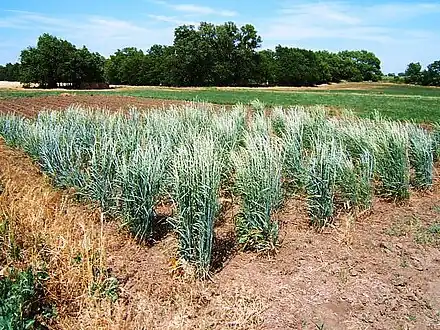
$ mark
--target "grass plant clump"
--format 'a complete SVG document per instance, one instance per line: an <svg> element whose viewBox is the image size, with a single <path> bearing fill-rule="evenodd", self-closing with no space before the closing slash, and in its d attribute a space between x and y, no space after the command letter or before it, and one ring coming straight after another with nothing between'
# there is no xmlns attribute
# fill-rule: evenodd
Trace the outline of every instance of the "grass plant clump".
<svg viewBox="0 0 440 330"><path fill-rule="evenodd" d="M170 153L170 146L167 140L162 139L160 140L150 140L146 142L144 146L139 146L128 157L118 160L116 164L116 181L120 189L120 194L118 198L120 201L120 212L136 237L141 240L151 237L156 215L154 208L160 196L166 176Z"/></svg>
<svg viewBox="0 0 440 330"><path fill-rule="evenodd" d="M331 121L333 131L337 133L335 136L345 148L351 158L359 160L367 152L371 154L374 154L377 143L378 134L376 130L377 125L369 119L359 119L349 118L345 120L340 120L336 119Z"/></svg>
<svg viewBox="0 0 440 330"><path fill-rule="evenodd" d="M235 107L226 115L223 113L217 113L213 115L212 129L216 139L215 138L216 147L219 152L220 159L222 166L222 180L226 185L233 174L233 169L232 154L243 142L244 135L245 131L246 111L244 107L239 105Z"/></svg>
<svg viewBox="0 0 440 330"><path fill-rule="evenodd" d="M288 190L292 190L294 192L298 192L305 186L305 153L304 140L303 142L306 121L309 117L307 113L301 109L290 110L285 112L280 108L275 108L272 114L272 125L276 134L281 138L285 155L283 159L283 170Z"/></svg>
<svg viewBox="0 0 440 330"><path fill-rule="evenodd" d="M367 120L358 120L349 115L347 118L332 120L331 124L335 133L335 138L343 148L343 156L337 181L338 189L340 192L340 201L344 206L345 209L351 209L354 207L358 209L366 209L370 207L372 199L374 187L375 151L376 143L374 130L371 126L371 122Z"/></svg>
<svg viewBox="0 0 440 330"><path fill-rule="evenodd" d="M116 142L109 136L103 136L96 141L91 150L90 160L85 169L87 180L84 188L80 192L86 199L90 199L97 202L103 211L103 213L116 215L117 211L118 183L116 180L117 176L117 165L118 151Z"/></svg>
<svg viewBox="0 0 440 330"><path fill-rule="evenodd" d="M426 189L431 187L433 183L434 159L434 155L433 151L434 147L434 142L430 133L423 129L415 126L408 126L410 147L409 151L410 163L414 171L411 182L413 186L419 189Z"/></svg>
<svg viewBox="0 0 440 330"><path fill-rule="evenodd" d="M177 234L179 241L179 253L180 261L186 271L191 273L191 268L200 278L208 275L211 263L214 224L219 208L219 195L221 175L221 165L212 135L196 136L191 141L187 141L175 149L175 154L172 164L172 195L177 207L177 213L172 220L172 224Z"/></svg>
<svg viewBox="0 0 440 330"><path fill-rule="evenodd" d="M290 108L286 110L289 112L293 111L294 115L298 115L301 117L304 124L303 133L303 142L304 148L310 150L314 148L316 139L320 139L329 138L334 135L332 129L331 125L330 125L324 108L320 106L315 106L307 109L300 107Z"/></svg>
<svg viewBox="0 0 440 330"><path fill-rule="evenodd" d="M234 154L234 160L236 175L236 190L241 199L241 211L236 220L236 228L238 241L246 249L250 249L259 251L268 250L272 250L276 247L278 240L278 223L273 218L273 213L281 204L283 195L281 186L282 180L283 149L280 142L277 138L258 133L247 133L245 140L245 147Z"/></svg>
<svg viewBox="0 0 440 330"><path fill-rule="evenodd" d="M434 124L434 127L432 135L433 135L433 146L434 160L436 161L440 160L440 122L438 122Z"/></svg>
<svg viewBox="0 0 440 330"><path fill-rule="evenodd" d="M4 138L6 143L12 147L22 147L26 141L27 131L29 127L29 120L26 118L18 116L11 114L4 114L0 116L0 135Z"/></svg>
<svg viewBox="0 0 440 330"><path fill-rule="evenodd" d="M334 215L335 207L334 203L335 197L335 189L339 170L341 165L344 160L343 155L335 140L325 141L327 140L316 140L314 149L310 157L307 171L306 186L307 201L310 218L312 225L319 227L323 227L332 221Z"/></svg>
<svg viewBox="0 0 440 330"><path fill-rule="evenodd" d="M409 186L410 188L410 171L408 134L404 125L398 123L386 122L380 122L377 130L375 130L377 147L376 148L376 172L380 181L378 188L379 196L400 202L408 199L410 195Z"/></svg>
<svg viewBox="0 0 440 330"><path fill-rule="evenodd" d="M369 151L365 150L358 158L352 158L347 151L343 151L341 156L339 168L337 172L336 184L336 188L339 193L339 201L335 201L343 205L343 208L347 210L363 210L368 209L371 205L373 195L374 157Z"/></svg>

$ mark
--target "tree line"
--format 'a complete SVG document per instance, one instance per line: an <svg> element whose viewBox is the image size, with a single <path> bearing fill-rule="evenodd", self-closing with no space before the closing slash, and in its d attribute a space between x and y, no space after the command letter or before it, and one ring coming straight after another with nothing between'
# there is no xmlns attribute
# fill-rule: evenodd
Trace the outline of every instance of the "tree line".
<svg viewBox="0 0 440 330"><path fill-rule="evenodd" d="M370 51L343 51L336 53L325 51L315 51L278 45L274 50L260 50L262 40L255 27L249 24L240 27L231 21L220 25L203 22L199 26L183 25L175 28L173 45L154 45L146 51L132 47L128 47L117 51L107 59L97 53L90 52L86 47L78 48L69 42L48 34L40 36L35 47L29 47L21 52L19 64L8 64L4 67L0 67L0 73L4 71L13 72L0 76L0 80L14 80L26 84L34 83L43 87L52 88L62 83L77 88L83 83L106 82L110 84L182 86L243 86L266 85L306 86L343 81L379 81L382 76L379 59Z"/></svg>
<svg viewBox="0 0 440 330"><path fill-rule="evenodd" d="M440 59L428 65L426 69L422 70L422 65L418 62L415 63L413 62L408 65L404 75L404 79L405 83L421 85L428 86L440 86Z"/></svg>
<svg viewBox="0 0 440 330"><path fill-rule="evenodd" d="M20 65L19 63L11 64L13 63L8 63L4 66L0 65L0 81L12 81L17 82L15 81L20 81Z"/></svg>

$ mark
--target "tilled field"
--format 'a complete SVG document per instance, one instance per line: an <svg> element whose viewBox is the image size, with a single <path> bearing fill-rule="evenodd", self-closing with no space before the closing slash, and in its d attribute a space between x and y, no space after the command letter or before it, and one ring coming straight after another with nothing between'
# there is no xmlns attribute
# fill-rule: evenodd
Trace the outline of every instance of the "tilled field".
<svg viewBox="0 0 440 330"><path fill-rule="evenodd" d="M123 109L127 111L130 107L145 108L168 106L172 104L182 104L187 102L182 101L140 98L126 96L106 95L67 95L37 97L6 99L0 99L0 113L18 113L27 117L31 117L43 109L64 109L71 105L79 105L96 108L115 110Z"/></svg>

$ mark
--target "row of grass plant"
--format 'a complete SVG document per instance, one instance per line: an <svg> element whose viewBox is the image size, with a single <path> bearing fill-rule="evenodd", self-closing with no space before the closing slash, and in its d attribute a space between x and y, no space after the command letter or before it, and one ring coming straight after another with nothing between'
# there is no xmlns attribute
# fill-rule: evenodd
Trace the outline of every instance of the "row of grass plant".
<svg viewBox="0 0 440 330"><path fill-rule="evenodd" d="M254 101L250 108L240 105L219 111L207 105L196 106L172 107L158 111L139 111L135 109L125 113L88 110L73 107L61 112L48 111L40 113L34 120L12 115L0 115L0 134L9 145L24 149L53 180L54 184L61 187L74 187L79 197L97 202L105 214L122 219L139 240L151 238L157 227L156 204L166 196L171 197L176 207L171 222L179 240L179 255L181 263L202 277L207 275L211 262L214 223L218 215L220 190L230 190L237 196L240 203L240 212L236 220L237 240L243 247L260 251L274 248L278 241L278 224L275 216L282 203L285 193L306 196L311 222L317 226L324 226L332 221L338 209L359 210L370 207L374 192L385 198L401 201L408 199L411 185L418 189L427 189L433 184L433 158L438 157L440 141L439 126L431 132L414 124L390 122L377 116L372 119L357 119L348 112L337 118L329 118L322 106L308 109L299 107L267 109L262 102Z"/></svg>

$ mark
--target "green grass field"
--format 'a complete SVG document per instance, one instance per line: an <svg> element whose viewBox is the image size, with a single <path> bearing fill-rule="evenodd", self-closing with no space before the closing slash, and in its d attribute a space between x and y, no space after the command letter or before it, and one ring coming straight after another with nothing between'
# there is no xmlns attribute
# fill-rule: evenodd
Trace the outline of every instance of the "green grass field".
<svg viewBox="0 0 440 330"><path fill-rule="evenodd" d="M327 90L323 89L291 90L282 91L278 90L246 89L218 89L214 88L196 89L180 89L152 88L126 89L98 92L94 91L77 93L118 95L160 99L204 101L219 104L248 103L253 100L258 99L269 105L281 105L285 106L292 105L322 105L334 108L341 108L350 109L360 116L367 117L376 111L388 118L398 120L411 120L417 122L436 122L440 120L440 88L403 85L382 85L366 84L370 89L337 89ZM0 98L23 97L54 95L62 93L64 91L22 91L0 90Z"/></svg>
<svg viewBox="0 0 440 330"><path fill-rule="evenodd" d="M406 97L390 94L357 93L360 91L338 91L308 92L300 91L296 92L248 90L208 90L186 91L148 90L142 90L140 91L131 91L121 93L124 95L165 99L188 100L197 100L210 102L220 104L248 103L254 99L258 99L270 105L315 105L319 104L332 107L350 109L360 116L367 117L376 111L380 112L384 116L392 119L401 120L413 120L419 122L429 122L438 121L440 117L440 92L438 97L431 96L413 95Z"/></svg>

